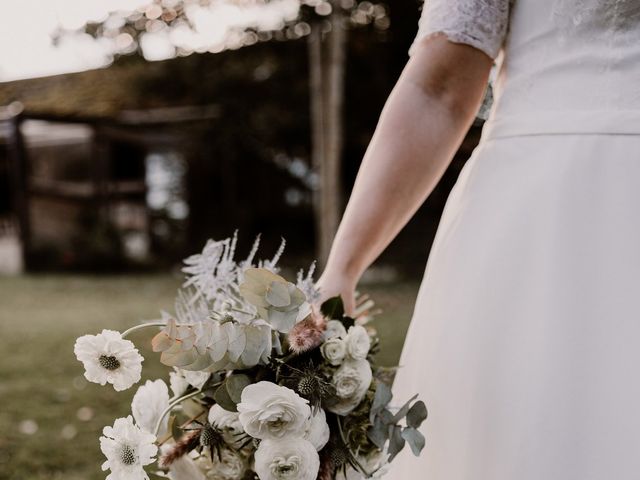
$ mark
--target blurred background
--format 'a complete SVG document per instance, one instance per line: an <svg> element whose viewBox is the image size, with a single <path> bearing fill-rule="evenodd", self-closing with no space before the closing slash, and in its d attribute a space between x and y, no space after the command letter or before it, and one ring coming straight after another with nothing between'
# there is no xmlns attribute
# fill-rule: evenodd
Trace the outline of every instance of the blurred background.
<svg viewBox="0 0 640 480"><path fill-rule="evenodd" d="M133 390L118 395L110 388L86 383L72 350L76 336L106 328L121 329L171 309L182 257L201 249L207 238L224 239L239 230L239 256L247 252L256 235L261 234L263 256L271 256L283 237L288 242L283 264L287 273L325 259L363 155L385 101L408 58L407 51L417 30L421 0L366 1L346 0L6 0L0 24L0 372L0 479L99 479L101 458L97 438L103 426L128 413ZM375 323L383 339L381 364L396 364L428 253L446 197L467 157L478 142L482 121L476 121L439 186L410 223L363 279L362 290L372 294L384 312ZM162 373L143 336L134 339L146 355L144 378L155 378Z"/></svg>

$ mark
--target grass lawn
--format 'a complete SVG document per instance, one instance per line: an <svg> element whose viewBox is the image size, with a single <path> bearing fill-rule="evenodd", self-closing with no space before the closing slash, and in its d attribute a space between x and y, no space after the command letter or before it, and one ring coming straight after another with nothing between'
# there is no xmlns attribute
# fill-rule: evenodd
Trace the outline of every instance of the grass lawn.
<svg viewBox="0 0 640 480"><path fill-rule="evenodd" d="M85 480L104 479L106 475L99 470L103 459L97 440L102 427L113 423L114 418L128 415L135 388L118 394L110 387L87 383L82 376L82 367L73 354L73 345L76 337L86 333L97 333L103 328L122 330L144 319L156 318L161 309L171 309L176 288L181 280L177 277L155 275L149 276L96 277L86 276L32 276L0 278L0 480ZM411 313L417 288L415 283L363 287L385 312L376 323L383 350L379 358L380 363L391 365L396 363ZM151 332L139 332L131 338L145 357L143 379L162 377L167 380L166 370L148 348Z"/></svg>

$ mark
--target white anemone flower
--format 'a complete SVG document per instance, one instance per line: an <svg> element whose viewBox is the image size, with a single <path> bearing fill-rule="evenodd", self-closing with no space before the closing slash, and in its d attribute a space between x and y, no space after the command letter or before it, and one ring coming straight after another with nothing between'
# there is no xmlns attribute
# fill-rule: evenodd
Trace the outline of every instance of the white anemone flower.
<svg viewBox="0 0 640 480"><path fill-rule="evenodd" d="M85 335L77 339L74 348L74 352L79 361L83 363L85 370L85 378L91 382L102 384L111 383L116 391L126 390L139 381L141 376L143 358L139 353L132 342L123 338L119 332L110 330L104 330L99 335Z"/></svg>
<svg viewBox="0 0 640 480"><path fill-rule="evenodd" d="M102 470L110 469L111 473L107 476L106 480L148 480L149 478L143 467L154 462L157 451L157 447L154 443L156 439L154 435L143 431L134 424L132 416L116 419L112 427L108 426L103 429L103 434L100 438L100 448L107 459L102 466Z"/></svg>
<svg viewBox="0 0 640 480"><path fill-rule="evenodd" d="M170 385L172 393L176 397L182 396L187 390L191 386L197 389L201 389L209 378L211 373L200 371L190 371L181 369L174 367L174 371L170 373Z"/></svg>
<svg viewBox="0 0 640 480"><path fill-rule="evenodd" d="M155 429L160 417L169 406L169 394L167 385L163 380L158 379L154 381L147 380L145 384L139 387L133 398L131 406L132 413L136 423L142 430L151 433L155 433ZM158 437L162 437L166 434L168 425L168 416L165 415L160 425L158 432Z"/></svg>

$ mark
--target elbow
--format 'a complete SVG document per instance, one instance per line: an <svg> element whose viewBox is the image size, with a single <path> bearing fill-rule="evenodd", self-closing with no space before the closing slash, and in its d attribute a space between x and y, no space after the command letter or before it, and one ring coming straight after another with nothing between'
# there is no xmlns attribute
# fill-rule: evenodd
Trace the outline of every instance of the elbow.
<svg viewBox="0 0 640 480"><path fill-rule="evenodd" d="M412 85L417 90L431 101L436 102L444 109L456 116L467 116L475 114L484 95L488 81L489 73L493 62L486 54L472 47L465 45L455 44L443 39L434 38L432 42L427 42L419 47L412 57L403 75Z"/></svg>

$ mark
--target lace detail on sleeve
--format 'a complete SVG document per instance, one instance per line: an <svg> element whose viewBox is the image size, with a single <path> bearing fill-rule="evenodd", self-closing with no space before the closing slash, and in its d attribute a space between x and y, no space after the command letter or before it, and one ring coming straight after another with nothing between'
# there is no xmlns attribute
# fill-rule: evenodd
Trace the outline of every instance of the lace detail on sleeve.
<svg viewBox="0 0 640 480"><path fill-rule="evenodd" d="M452 42L470 45L481 50L492 58L496 58L502 46L508 28L510 0L425 0L417 36L409 51L410 55L414 52L418 42L425 38L438 34L443 34Z"/></svg>

